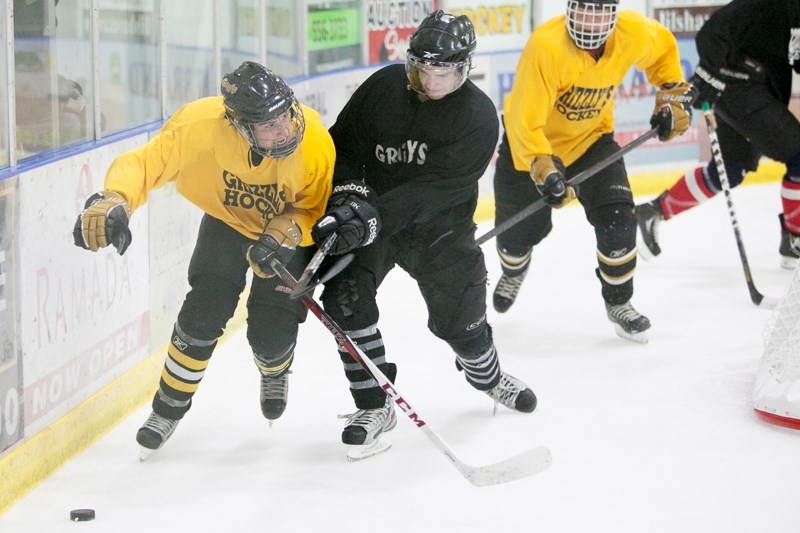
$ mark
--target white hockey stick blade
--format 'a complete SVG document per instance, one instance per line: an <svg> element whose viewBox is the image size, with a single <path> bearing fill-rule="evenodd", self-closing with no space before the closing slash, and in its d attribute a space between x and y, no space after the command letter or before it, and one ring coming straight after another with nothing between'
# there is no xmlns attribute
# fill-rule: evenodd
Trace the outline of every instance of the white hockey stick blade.
<svg viewBox="0 0 800 533"><path fill-rule="evenodd" d="M467 465L451 457L456 467L469 482L478 487L500 484L523 479L546 470L552 463L552 455L549 449L545 447L537 447L526 451L517 455L494 464L477 467Z"/></svg>
<svg viewBox="0 0 800 533"><path fill-rule="evenodd" d="M766 309L774 310L777 306L779 302L778 298L764 296L760 303L759 302L759 307L762 307Z"/></svg>

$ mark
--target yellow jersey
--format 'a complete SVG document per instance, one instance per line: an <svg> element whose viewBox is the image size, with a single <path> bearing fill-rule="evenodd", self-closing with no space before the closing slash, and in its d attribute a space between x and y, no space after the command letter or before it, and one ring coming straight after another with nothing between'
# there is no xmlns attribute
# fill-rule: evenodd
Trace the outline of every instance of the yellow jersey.
<svg viewBox="0 0 800 533"><path fill-rule="evenodd" d="M684 81L676 40L670 31L658 22L634 11L621 11L616 26L606 42L602 56L597 61L587 52L578 48L568 34L564 15L545 22L533 31L521 54L512 88L504 104L504 123L515 167L518 171L529 171L535 155L556 155L568 166L576 160L601 136L613 131L614 93L632 65L643 71L652 85L659 87L667 83Z"/></svg>
<svg viewBox="0 0 800 533"><path fill-rule="evenodd" d="M269 220L280 215L291 217L302 230L302 246L313 244L310 232L312 226L324 213L330 193L335 159L335 150L333 142L318 113L309 107L301 106L305 120L305 133L295 152L286 157L277 159L264 158L255 166L250 155L250 145L226 117L222 97L207 97L184 105L165 123L158 134L142 146L121 155L113 161L105 176L105 189L120 193L134 211L146 202L149 191L170 182L175 182L178 192L206 213L222 221L243 235L256 240L260 236Z"/></svg>

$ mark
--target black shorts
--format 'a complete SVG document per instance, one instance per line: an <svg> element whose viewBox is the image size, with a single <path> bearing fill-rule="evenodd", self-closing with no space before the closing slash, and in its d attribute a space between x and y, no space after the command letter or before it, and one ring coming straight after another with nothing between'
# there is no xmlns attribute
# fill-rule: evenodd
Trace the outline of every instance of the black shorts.
<svg viewBox="0 0 800 533"><path fill-rule="evenodd" d="M518 171L514 167L505 134L498 153L494 181L494 188L496 209L495 224L499 225L541 198L528 172ZM611 204L622 203L633 207L634 203L623 159L620 158L584 181L576 189L578 198L587 213L598 207ZM544 206L539 211L499 235L497 241L499 246L513 249L526 248L538 244L552 229L551 208ZM598 139L583 155L566 169L566 179L572 179L578 174L606 157L619 151L620 147L613 138L613 134L605 134Z"/></svg>
<svg viewBox="0 0 800 533"><path fill-rule="evenodd" d="M800 124L788 108L786 104L765 85L749 83L737 83L725 91L714 109L718 120L717 129L721 151L726 163L733 163L748 171L757 170L759 159L763 155L785 163L800 152Z"/></svg>

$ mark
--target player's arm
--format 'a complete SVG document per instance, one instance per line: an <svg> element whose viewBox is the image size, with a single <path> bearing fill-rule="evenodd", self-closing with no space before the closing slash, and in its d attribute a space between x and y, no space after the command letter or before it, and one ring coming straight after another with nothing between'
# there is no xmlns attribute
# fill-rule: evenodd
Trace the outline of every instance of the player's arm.
<svg viewBox="0 0 800 533"><path fill-rule="evenodd" d="M174 178L178 171L178 160L171 120L163 127L161 132L144 145L120 155L113 161L106 174L103 190L92 194L87 200L73 227L73 238L76 246L95 252L101 248L113 245L121 256L126 250L133 239L129 227L130 217L135 210L146 202L148 192Z"/></svg>
<svg viewBox="0 0 800 533"><path fill-rule="evenodd" d="M645 72L648 79L656 88L655 102L650 121L651 126L658 129L658 136L661 141L668 141L684 133L691 126L692 116L692 104L697 96L697 91L691 84L686 82L682 71L677 43L673 34L662 25L651 19L641 18L642 25L643 55L636 65Z"/></svg>

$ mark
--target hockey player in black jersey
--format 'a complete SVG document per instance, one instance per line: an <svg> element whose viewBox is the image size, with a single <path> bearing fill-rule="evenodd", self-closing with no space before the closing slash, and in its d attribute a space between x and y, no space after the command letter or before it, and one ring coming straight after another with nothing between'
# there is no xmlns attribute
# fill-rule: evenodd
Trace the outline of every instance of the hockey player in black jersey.
<svg viewBox="0 0 800 533"><path fill-rule="evenodd" d="M478 179L485 173L498 139L498 117L492 101L467 78L476 42L474 29L468 18L436 11L425 18L410 39L405 65L386 66L369 77L355 92L330 129L337 151L333 190L327 212L311 230L318 245L334 232L337 236L332 253L355 251L355 259L348 269L326 284L322 297L323 307L392 381L396 375L396 365L387 361L378 322L377 290L389 271L397 264L415 280L428 308L430 332L447 342L455 352L456 366L464 372L468 383L505 406L525 413L534 411L537 397L525 383L502 371L486 316L486 269L482 252L475 242L473 216L478 196ZM349 446L348 457L357 459L378 453L388 445L377 437L394 427L396 420L393 405L375 380L340 347L340 354L357 410L347 421L341 440Z"/></svg>
<svg viewBox="0 0 800 533"><path fill-rule="evenodd" d="M781 198L782 202L780 255L782 267L793 268L797 264L798 252L789 245L800 236L800 124L788 108L792 82L792 71L800 72L800 0L734 0L714 13L698 32L696 42L700 60L691 82L701 91L695 105L705 102L712 104L717 121L717 132L730 186L735 187L741 183L746 172L755 170L762 155L787 164L786 174L782 177ZM708 164L691 170L657 198L635 208L640 231L649 253L655 256L661 253L657 232L660 223L715 196L722 188L713 158Z"/></svg>

